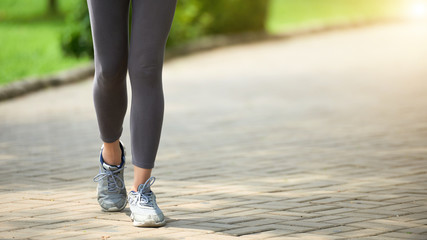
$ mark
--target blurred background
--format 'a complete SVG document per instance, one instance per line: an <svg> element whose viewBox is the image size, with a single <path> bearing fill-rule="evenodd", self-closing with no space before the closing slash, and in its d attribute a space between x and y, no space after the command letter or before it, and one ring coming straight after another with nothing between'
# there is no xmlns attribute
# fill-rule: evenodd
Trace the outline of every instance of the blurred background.
<svg viewBox="0 0 427 240"><path fill-rule="evenodd" d="M172 48L204 36L223 34L238 34L244 32L264 32L272 34L319 26L365 20L400 19L424 18L427 12L427 1L423 0L249 0L218 0L214 1L200 0L179 0L174 21L166 48ZM0 0L0 86L10 82L15 81L31 76L41 76L87 63L93 59L93 52L87 4L85 0Z"/></svg>

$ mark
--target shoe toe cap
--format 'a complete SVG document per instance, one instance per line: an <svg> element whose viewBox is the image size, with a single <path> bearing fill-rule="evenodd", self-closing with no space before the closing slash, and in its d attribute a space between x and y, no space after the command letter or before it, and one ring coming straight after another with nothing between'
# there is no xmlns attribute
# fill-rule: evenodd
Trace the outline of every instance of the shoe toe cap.
<svg viewBox="0 0 427 240"><path fill-rule="evenodd" d="M164 216L162 212L161 211L157 211L153 209L151 210L146 210L143 212L136 214L133 215L135 221L142 222L155 222L153 223L163 222L164 220Z"/></svg>
<svg viewBox="0 0 427 240"><path fill-rule="evenodd" d="M126 203L126 198L102 198L104 199L99 199L99 203L103 209L103 210L108 211L117 211L122 210L125 206L127 202Z"/></svg>

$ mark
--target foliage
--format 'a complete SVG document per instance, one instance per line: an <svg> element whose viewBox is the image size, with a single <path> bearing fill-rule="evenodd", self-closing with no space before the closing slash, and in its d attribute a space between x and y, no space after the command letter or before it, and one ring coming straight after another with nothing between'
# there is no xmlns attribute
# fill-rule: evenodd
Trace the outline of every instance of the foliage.
<svg viewBox="0 0 427 240"><path fill-rule="evenodd" d="M206 26L210 24L213 20L209 16L201 14L201 11L203 7L202 1L198 0L178 0L175 14L172 26L171 31L168 38L167 47L176 45L190 39L193 39L205 34L205 30Z"/></svg>
<svg viewBox="0 0 427 240"><path fill-rule="evenodd" d="M65 25L63 16L73 11L77 2L82 0L72 0L58 1L58 7L59 13L53 16L47 13L47 0L0 0L0 44L1 48L0 55L0 85L15 81L32 76L35 77L44 76L65 69L71 68L86 63L90 60L89 57L76 58L64 56L58 40L61 32Z"/></svg>
<svg viewBox="0 0 427 240"><path fill-rule="evenodd" d="M178 2L173 24L167 46L173 46L205 35L224 34L229 34L252 31L264 31L267 18L267 7L270 0L218 0L214 1L196 0L178 0Z"/></svg>
<svg viewBox="0 0 427 240"><path fill-rule="evenodd" d="M214 1L196 0L178 0L172 28L168 40L167 47L178 45L183 42L206 35L217 34L225 34L249 31L263 31L267 15L266 13L268 0L218 0ZM88 55L93 57L93 50L90 27L90 21L86 1L82 1L78 6L74 13L70 15L67 21L67 26L61 38L61 44L64 50L67 54L77 56Z"/></svg>
<svg viewBox="0 0 427 240"><path fill-rule="evenodd" d="M85 56L89 56L93 59L94 52L93 48L90 21L87 4L86 1L80 1L76 6L75 11L68 15L67 24L61 36L60 40L62 49L64 50L65 54L78 57Z"/></svg>

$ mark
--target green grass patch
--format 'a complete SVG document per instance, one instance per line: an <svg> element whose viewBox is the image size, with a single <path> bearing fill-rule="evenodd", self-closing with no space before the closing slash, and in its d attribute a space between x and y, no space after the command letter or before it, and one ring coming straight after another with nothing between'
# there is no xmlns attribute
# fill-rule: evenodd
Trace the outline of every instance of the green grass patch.
<svg viewBox="0 0 427 240"><path fill-rule="evenodd" d="M65 25L65 14L73 10L75 3L81 0L75 0L59 1L59 12L55 15L47 15L47 0L0 0L0 45L2 49L0 52L0 85L10 82L33 76L37 77L42 76L83 64L89 61L88 57L79 59L71 57L64 56L60 47L59 37L62 29Z"/></svg>
<svg viewBox="0 0 427 240"><path fill-rule="evenodd" d="M351 21L355 21L365 19L371 19L398 16L403 0L270 0L269 13L269 19L266 27L268 32L273 33L285 32L296 29L320 25L327 24L334 24Z"/></svg>
<svg viewBox="0 0 427 240"><path fill-rule="evenodd" d="M29 21L40 18L49 18L56 17L63 18L64 15L74 10L77 3L83 0L58 0L58 9L59 11L57 16L52 16L47 14L48 10L48 0L0 0L0 21L4 21L11 20L16 21L29 20Z"/></svg>
<svg viewBox="0 0 427 240"><path fill-rule="evenodd" d="M3 84L26 77L33 76L41 76L61 70L79 65L89 61L89 58L82 58L80 59L64 56L60 48L59 40L59 34L63 24L58 21L41 21L33 23L14 23L10 22L4 23L0 23L0 31L2 36L0 38L0 46L2 46L0 53L0 84Z"/></svg>

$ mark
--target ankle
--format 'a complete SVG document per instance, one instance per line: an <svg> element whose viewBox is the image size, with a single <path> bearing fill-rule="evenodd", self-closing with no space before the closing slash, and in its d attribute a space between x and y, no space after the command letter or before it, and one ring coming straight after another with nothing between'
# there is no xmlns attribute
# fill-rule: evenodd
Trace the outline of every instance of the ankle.
<svg viewBox="0 0 427 240"><path fill-rule="evenodd" d="M117 166L121 165L122 161L117 159L120 159L117 157L112 158L108 157L106 159L103 153L102 156L104 160L105 163L109 165L116 166ZM111 160L112 159L114 160Z"/></svg>
<svg viewBox="0 0 427 240"><path fill-rule="evenodd" d="M120 144L118 139L117 141L116 141L112 143L104 143L104 147L101 154L104 161L106 163L110 165L121 165L122 161L122 154L123 154L119 144Z"/></svg>

